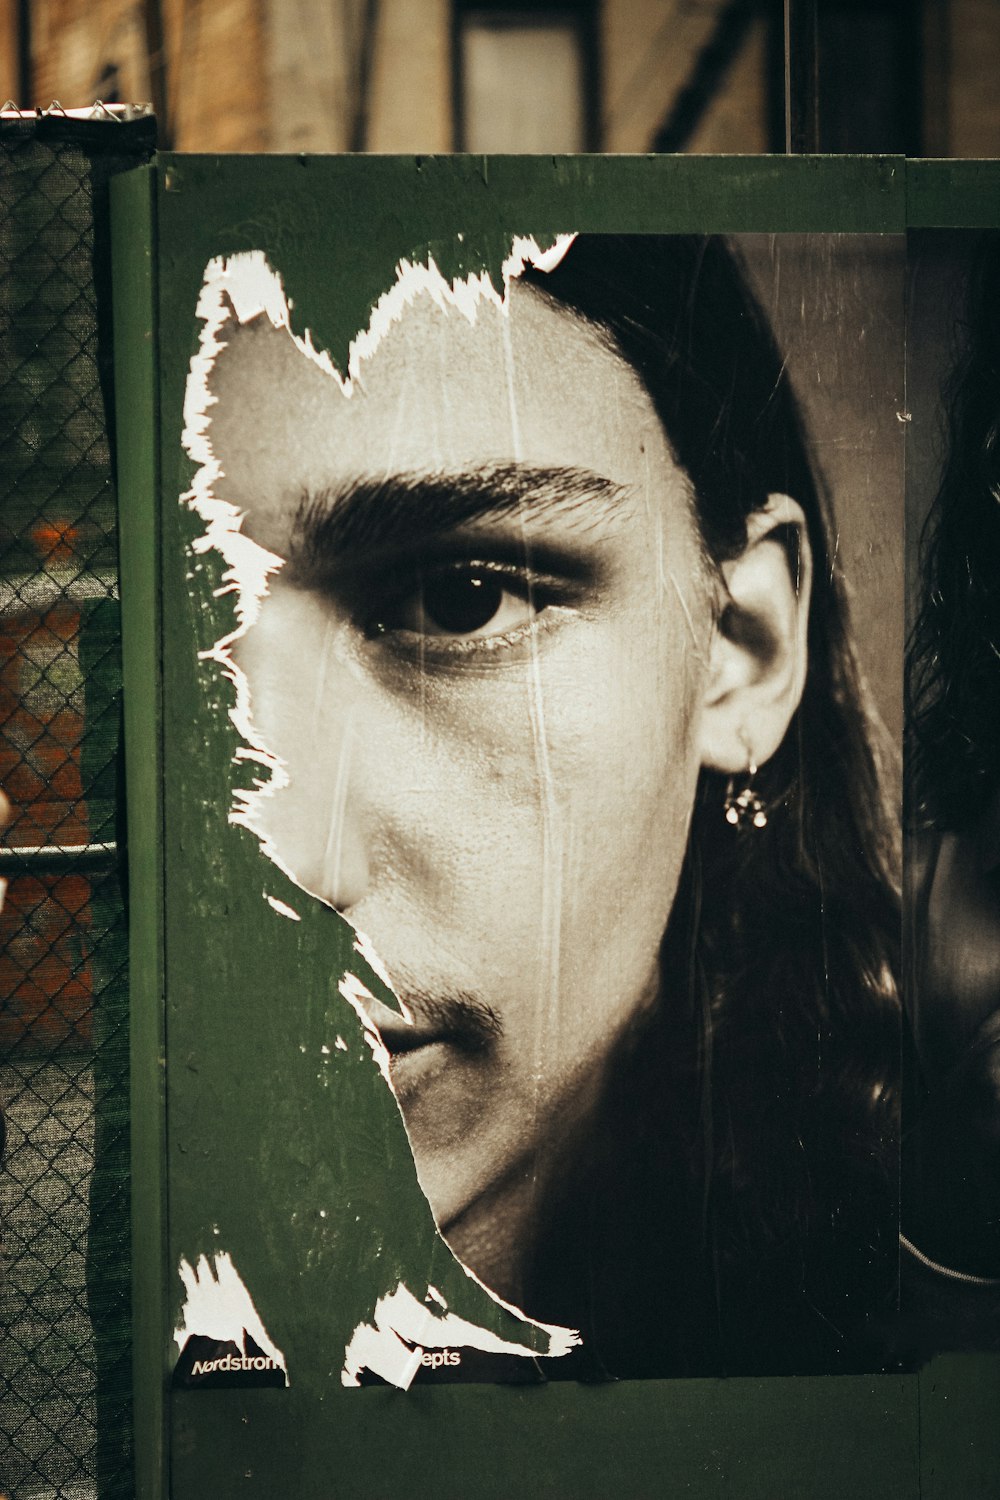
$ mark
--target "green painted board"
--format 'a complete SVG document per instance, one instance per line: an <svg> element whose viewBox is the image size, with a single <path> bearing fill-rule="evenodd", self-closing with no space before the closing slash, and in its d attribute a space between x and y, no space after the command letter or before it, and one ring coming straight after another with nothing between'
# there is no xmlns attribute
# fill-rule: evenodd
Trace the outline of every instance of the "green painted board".
<svg viewBox="0 0 1000 1500"><path fill-rule="evenodd" d="M397 261L435 259L448 278L500 267L514 233L532 234L544 245L560 232L903 235L909 206L920 203L921 222L975 222L976 173L958 187L898 158L221 158L167 156L115 188L122 441L130 478L122 493L130 818L136 1059L137 1440L141 1496L288 1493L296 1496L567 1495L916 1496L921 1493L921 1421L929 1474L967 1472L969 1497L990 1467L980 1443L972 1457L938 1419L944 1388L965 1391L964 1362L913 1375L417 1385L408 1390L344 1387L341 1372L352 1335L400 1280L503 1339L543 1350L548 1334L500 1307L467 1277L440 1240L414 1176L406 1135L338 983L346 968L384 994L346 924L263 856L254 833L228 822L232 795L252 774L229 714L238 703L212 652L235 623L218 550L196 546L206 523L182 500L202 466L196 439L183 446L185 387L204 321L194 315L210 261L257 250L280 273L293 328L343 369L351 342L393 280ZM180 1389L170 1383L184 1307L183 1266L197 1297L226 1275L230 1255L263 1327L288 1364L288 1387ZM1000 1380L990 1363L977 1366L978 1432ZM266 401L251 412L255 427L269 419Z"/></svg>
<svg viewBox="0 0 1000 1500"><path fill-rule="evenodd" d="M167 1373L163 1336L166 1295L163 930L163 825L162 722L160 687L159 486L156 446L158 381L156 377L154 168L143 168L124 177L111 204L114 242L114 309L117 326L129 329L128 342L116 347L116 391L121 429L129 438L119 447L118 474L122 592L123 675L130 683L124 697L129 887L129 923L133 1262L134 1416L138 1496L160 1495L165 1469L163 1386Z"/></svg>

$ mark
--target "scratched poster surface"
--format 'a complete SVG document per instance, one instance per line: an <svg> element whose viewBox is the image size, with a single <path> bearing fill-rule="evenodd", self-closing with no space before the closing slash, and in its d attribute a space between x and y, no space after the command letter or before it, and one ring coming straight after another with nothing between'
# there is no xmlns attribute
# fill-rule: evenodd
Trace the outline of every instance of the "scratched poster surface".
<svg viewBox="0 0 1000 1500"><path fill-rule="evenodd" d="M176 1385L372 1385L878 1371L891 1365L897 1292L899 744L901 721L905 242L899 237L575 234L511 232L478 252L461 233L385 260L361 310L331 265L297 289L292 260L262 238L202 259L188 307L181 420L165 423L165 527L173 682L200 726L197 773L178 733L173 766L198 792L170 857L197 860L217 954L203 990L180 980L168 994L169 1024L195 1071L226 1058L227 1146L211 1169L212 1091L177 1085L169 1119L184 1231L174 1234ZM186 915L168 915L168 941L201 943Z"/></svg>
<svg viewBox="0 0 1000 1500"><path fill-rule="evenodd" d="M997 437L1000 402L1000 239L995 231L928 230L911 233L908 242L907 384L909 416L906 477L908 646L907 657L905 907L907 1050L905 1127L902 1156L902 1324L906 1345L921 1359L942 1350L1000 1351L1000 1008L1000 788L1000 682L997 647L1000 636L1000 532Z"/></svg>

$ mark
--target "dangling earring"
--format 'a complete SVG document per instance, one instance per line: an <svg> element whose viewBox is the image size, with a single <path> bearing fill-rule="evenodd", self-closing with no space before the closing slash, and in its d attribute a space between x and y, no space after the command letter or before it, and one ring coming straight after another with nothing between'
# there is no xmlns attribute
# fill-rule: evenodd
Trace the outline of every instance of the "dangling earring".
<svg viewBox="0 0 1000 1500"><path fill-rule="evenodd" d="M753 783L758 771L749 742L744 737L743 742L747 751L748 762L745 785L737 793L734 778L729 778L724 804L725 819L730 825L740 828L750 827L761 829L766 826L768 820L766 806L754 790Z"/></svg>

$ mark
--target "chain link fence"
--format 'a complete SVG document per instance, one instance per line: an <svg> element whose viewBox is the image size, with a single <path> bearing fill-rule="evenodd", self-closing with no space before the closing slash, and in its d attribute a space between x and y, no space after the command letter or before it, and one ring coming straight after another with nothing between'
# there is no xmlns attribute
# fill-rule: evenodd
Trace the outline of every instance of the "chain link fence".
<svg viewBox="0 0 1000 1500"><path fill-rule="evenodd" d="M6 897L0 920L0 1100L8 1132L0 1185L0 1494L18 1500L64 1497L122 1500L131 1495L127 944L119 848L120 667L115 498L113 486L107 185L111 173L148 158L152 147L152 120L81 121L51 116L0 121L0 784L14 808L0 850Z"/></svg>

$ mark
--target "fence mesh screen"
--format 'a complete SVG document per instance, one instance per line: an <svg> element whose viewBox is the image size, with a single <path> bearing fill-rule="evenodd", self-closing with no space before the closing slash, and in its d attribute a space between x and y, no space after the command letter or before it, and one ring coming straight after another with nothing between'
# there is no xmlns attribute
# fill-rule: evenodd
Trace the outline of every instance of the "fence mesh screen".
<svg viewBox="0 0 1000 1500"><path fill-rule="evenodd" d="M125 1500L131 1493L127 957L123 887L118 859L120 678L115 496L112 482L107 184L110 174L150 156L152 121L81 122L52 117L0 123L0 784L13 808L0 851L0 876L8 881L0 932L0 1096L8 1136L0 1180L0 1494L19 1500L56 1496Z"/></svg>

